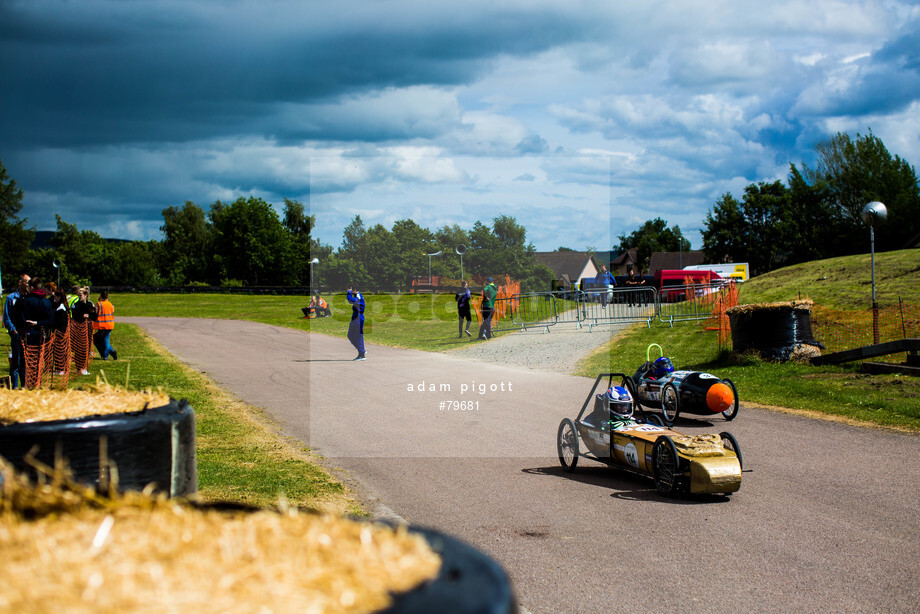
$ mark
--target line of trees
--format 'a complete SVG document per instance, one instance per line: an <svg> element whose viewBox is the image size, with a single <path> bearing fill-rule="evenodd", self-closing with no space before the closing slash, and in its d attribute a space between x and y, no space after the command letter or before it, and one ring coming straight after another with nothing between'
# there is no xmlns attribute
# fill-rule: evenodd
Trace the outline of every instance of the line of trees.
<svg viewBox="0 0 920 614"><path fill-rule="evenodd" d="M271 286L308 286L311 282L311 260L319 259L312 272L315 285L339 289L355 283L366 289L404 290L414 276L427 276L430 253L443 252L441 257L431 257L431 274L459 281L461 262L455 251L460 244L468 248L463 260L464 277L509 275L522 282L522 288L549 289L553 273L533 259L535 248L526 239L526 229L509 216L497 216L490 227L478 222L468 231L454 224L431 232L409 219L397 221L390 230L378 224L368 229L357 215L344 230L342 246L336 250L311 236L316 217L307 215L301 202L285 199L281 216L268 202L256 197L240 198L230 203L216 202L206 211L193 202L163 209L162 241L111 241L56 216L57 227L48 247L30 249L36 232L20 217L23 193L0 162L0 260L4 287L11 287L21 271L70 284L134 286L242 285Z"/></svg>
<svg viewBox="0 0 920 614"><path fill-rule="evenodd" d="M899 156L892 156L881 140L871 133L854 139L842 132L816 146L817 162L815 168L791 166L787 181L761 182L747 186L740 200L728 193L722 196L706 216L702 233L704 251L709 262L748 262L754 275L801 262L865 252L868 248L868 232L861 218L861 210L868 202L881 201L887 206L888 219L875 227L876 249L880 251L903 249L920 238L920 188L914 168Z"/></svg>
<svg viewBox="0 0 920 614"><path fill-rule="evenodd" d="M444 226L434 231L421 227L411 219L396 221L390 230L379 224L367 228L358 215L344 228L342 245L335 251L331 246L313 243L312 254L321 261L316 270L317 282L339 288L352 282L366 288L370 287L391 290L403 287L413 278L430 274L456 281L478 277L509 275L520 282L523 291L542 291L550 288L554 276L551 270L535 261L535 247L526 240L526 229L511 216L499 215L489 227L478 220L469 232L456 224ZM460 246L467 248L462 257L456 252Z"/></svg>

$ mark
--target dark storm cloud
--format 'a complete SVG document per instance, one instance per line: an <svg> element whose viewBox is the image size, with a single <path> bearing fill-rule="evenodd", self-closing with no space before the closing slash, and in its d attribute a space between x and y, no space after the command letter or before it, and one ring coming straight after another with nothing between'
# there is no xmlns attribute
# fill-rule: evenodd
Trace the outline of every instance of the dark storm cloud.
<svg viewBox="0 0 920 614"><path fill-rule="evenodd" d="M363 92L416 85L445 86L468 82L483 74L496 54L530 54L579 37L585 27L578 17L551 10L510 14L485 10L473 17L453 18L449 11L424 11L408 19L393 3L360 3L361 15L338 14L321 5L287 2L252 5L209 2L181 3L65 2L34 0L27 2L7 2L0 6L0 77L4 85L0 106L3 117L16 117L6 136L8 146L66 146L105 143L194 140L244 133L287 138L284 104L316 104ZM314 122L313 127L295 126L293 137L337 139L335 122L329 135L324 124Z"/></svg>

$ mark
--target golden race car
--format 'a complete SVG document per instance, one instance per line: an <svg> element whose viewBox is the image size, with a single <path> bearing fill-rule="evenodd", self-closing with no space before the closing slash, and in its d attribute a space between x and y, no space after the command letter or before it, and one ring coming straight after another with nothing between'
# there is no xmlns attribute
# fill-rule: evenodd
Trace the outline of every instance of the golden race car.
<svg viewBox="0 0 920 614"><path fill-rule="evenodd" d="M686 435L665 427L657 414L644 414L632 391L633 383L630 377L621 373L601 373L597 378L576 419L564 418L560 424L557 435L557 450L562 467L570 472L575 470L579 457L585 457L641 475L652 477L658 490L665 496L689 494L732 494L740 489L743 459L737 441L730 433ZM605 392L597 393L598 387L603 383Z"/></svg>

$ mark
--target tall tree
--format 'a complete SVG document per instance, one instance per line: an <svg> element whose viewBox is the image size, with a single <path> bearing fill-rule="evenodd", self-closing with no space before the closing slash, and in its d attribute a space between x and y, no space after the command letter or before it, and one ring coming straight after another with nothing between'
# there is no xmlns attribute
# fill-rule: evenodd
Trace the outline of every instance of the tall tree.
<svg viewBox="0 0 920 614"><path fill-rule="evenodd" d="M286 267L289 256L289 238L276 212L269 203L257 197L241 198L228 205L219 201L212 205L209 215L214 234L213 249L214 257L220 268L222 280L239 280L252 285L276 285L288 283L290 274Z"/></svg>
<svg viewBox="0 0 920 614"><path fill-rule="evenodd" d="M175 285L182 285L192 282L209 282L214 283L218 281L210 269L210 253L212 241L211 229L208 225L204 210L192 201L186 201L182 208L171 206L162 211L164 222L160 229L164 233L163 250L168 269L163 271L166 282Z"/></svg>
<svg viewBox="0 0 920 614"><path fill-rule="evenodd" d="M289 237L290 251L287 267L291 275L291 283L301 284L301 285L309 283L310 271L310 264L312 249L311 232L315 222L315 216L306 216L302 202L284 198L283 225Z"/></svg>
<svg viewBox="0 0 920 614"><path fill-rule="evenodd" d="M477 221L470 233L470 243L468 275L495 276L507 274L512 278L521 282L521 289L525 291L543 291L550 290L553 277L552 271L537 262L534 256L536 250L532 243L526 242L526 229L517 223L514 217L501 215L493 219L493 224L491 228Z"/></svg>
<svg viewBox="0 0 920 614"><path fill-rule="evenodd" d="M676 225L669 227L667 221L660 218L647 221L635 231L628 235L623 234L619 236L619 244L618 251L623 252L629 249L636 249L638 265L644 270L648 269L652 252L670 252L689 251L691 246L690 242L682 236L680 228Z"/></svg>
<svg viewBox="0 0 920 614"><path fill-rule="evenodd" d="M865 231L860 214L863 207L871 201L881 201L886 205L889 215L887 221L878 225L876 229L877 246L883 250L900 249L920 231L920 190L915 170L909 163L898 156L892 156L882 141L870 131L868 135L857 134L855 140L845 133L838 133L833 137L816 145L818 160L814 170L803 165L802 175L812 185L825 184L830 201L848 222L841 230L848 232L842 244L850 247L850 251L861 251L865 242Z"/></svg>
<svg viewBox="0 0 920 614"><path fill-rule="evenodd" d="M24 272L23 267L27 261L29 247L34 237L34 228L26 227L27 219L18 217L22 208L23 190L17 186L16 181L9 177L1 160L0 163L0 271L3 277L0 288L13 284L18 275Z"/></svg>

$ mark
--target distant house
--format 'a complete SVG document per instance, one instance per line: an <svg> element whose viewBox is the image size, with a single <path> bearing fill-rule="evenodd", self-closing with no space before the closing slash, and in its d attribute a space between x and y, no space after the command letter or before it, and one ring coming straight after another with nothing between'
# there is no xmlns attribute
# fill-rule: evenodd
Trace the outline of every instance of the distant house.
<svg viewBox="0 0 920 614"><path fill-rule="evenodd" d="M636 248L631 248L622 253L618 256L610 261L609 270L615 275L627 275L629 270L634 270L638 273L640 273Z"/></svg>
<svg viewBox="0 0 920 614"><path fill-rule="evenodd" d="M652 252L649 267L647 274L653 275L660 270L671 270L682 269L687 266L703 264L705 261L705 256L703 251L690 251L686 252Z"/></svg>
<svg viewBox="0 0 920 614"><path fill-rule="evenodd" d="M554 290L558 289L567 290L581 278L596 278L600 267L595 257L585 252L561 251L559 252L538 252L534 254L537 261L553 271L554 277Z"/></svg>

